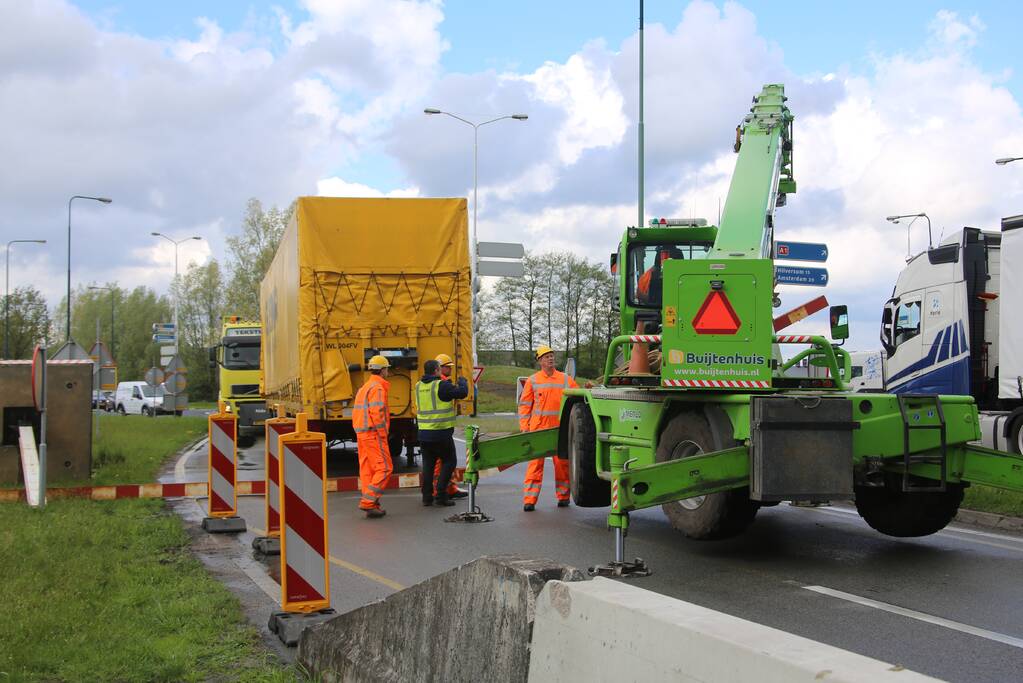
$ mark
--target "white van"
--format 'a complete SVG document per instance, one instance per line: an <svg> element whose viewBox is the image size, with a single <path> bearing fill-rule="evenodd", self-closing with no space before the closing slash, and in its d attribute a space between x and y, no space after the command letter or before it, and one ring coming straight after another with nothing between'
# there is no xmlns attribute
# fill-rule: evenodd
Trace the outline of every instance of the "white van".
<svg viewBox="0 0 1023 683"><path fill-rule="evenodd" d="M158 390L150 386L145 381L131 381L127 382L120 382L117 386L114 399L115 410L121 414L134 414L151 415L155 412L162 412L163 398Z"/></svg>

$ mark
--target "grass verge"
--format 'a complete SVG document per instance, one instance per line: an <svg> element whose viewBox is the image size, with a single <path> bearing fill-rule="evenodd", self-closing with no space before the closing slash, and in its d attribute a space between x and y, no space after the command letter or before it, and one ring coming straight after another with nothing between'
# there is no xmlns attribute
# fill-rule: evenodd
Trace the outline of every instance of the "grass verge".
<svg viewBox="0 0 1023 683"><path fill-rule="evenodd" d="M82 681L101 680L144 681L251 680L295 680L294 674L260 647L255 630L245 624L239 604L226 588L210 577L188 550L188 538L178 518L166 512L161 501L131 500L104 502L58 499L41 511L19 504L0 504L0 600L7 616L0 620L0 680Z"/></svg>
<svg viewBox="0 0 1023 683"><path fill-rule="evenodd" d="M513 416L505 416L481 415L476 417L464 416L459 416L456 420L456 426L455 435L461 437L464 433L464 426L474 424L480 426L483 435L505 434L519 431L518 420Z"/></svg>
<svg viewBox="0 0 1023 683"><path fill-rule="evenodd" d="M94 485L133 484L153 482L167 458L189 444L207 435L207 417L183 417L163 416L155 418L140 416L100 415L100 437L94 441L93 454L93 472L90 482L61 481L51 484L56 486L90 483Z"/></svg>
<svg viewBox="0 0 1023 683"><path fill-rule="evenodd" d="M966 509L1008 516L1023 517L1023 493L1002 490L980 485L973 485L966 489L962 507Z"/></svg>

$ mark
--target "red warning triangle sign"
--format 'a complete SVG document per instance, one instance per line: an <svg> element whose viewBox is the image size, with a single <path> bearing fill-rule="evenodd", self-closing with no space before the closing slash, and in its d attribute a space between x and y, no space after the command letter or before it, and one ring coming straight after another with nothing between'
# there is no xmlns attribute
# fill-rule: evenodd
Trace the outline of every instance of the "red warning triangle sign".
<svg viewBox="0 0 1023 683"><path fill-rule="evenodd" d="M692 321L693 328L697 334L735 334L741 326L741 322L723 291L719 290L712 290L708 295Z"/></svg>

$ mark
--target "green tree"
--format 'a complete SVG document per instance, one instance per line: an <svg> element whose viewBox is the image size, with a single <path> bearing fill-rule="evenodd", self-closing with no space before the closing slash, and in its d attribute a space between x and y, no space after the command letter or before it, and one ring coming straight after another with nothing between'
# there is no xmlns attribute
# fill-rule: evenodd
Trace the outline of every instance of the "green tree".
<svg viewBox="0 0 1023 683"><path fill-rule="evenodd" d="M179 297L180 355L188 371L188 392L192 400L213 400L217 394L216 371L209 366L207 349L219 341L225 302L222 271L218 262L213 259L204 265L190 264L187 272L181 277L177 293Z"/></svg>
<svg viewBox="0 0 1023 683"><path fill-rule="evenodd" d="M42 342L49 343L50 320L47 306L41 291L29 285L16 288L10 294L7 303L8 309L9 359L29 359L36 344Z"/></svg>
<svg viewBox="0 0 1023 683"><path fill-rule="evenodd" d="M272 260L284 231L294 211L294 203L283 211L274 206L265 211L260 201L254 198L249 200L243 220L241 234L227 238L228 253L228 267L231 274L226 297L226 312L252 320L259 320L259 286Z"/></svg>

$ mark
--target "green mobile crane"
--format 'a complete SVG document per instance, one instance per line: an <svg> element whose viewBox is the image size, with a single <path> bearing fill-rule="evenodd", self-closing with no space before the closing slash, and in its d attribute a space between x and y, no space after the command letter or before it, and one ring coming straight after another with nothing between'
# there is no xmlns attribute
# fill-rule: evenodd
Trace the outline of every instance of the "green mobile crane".
<svg viewBox="0 0 1023 683"><path fill-rule="evenodd" d="M718 227L699 220L627 229L612 260L617 272L622 334L610 342L602 386L565 391L559 428L487 439L473 426L466 428L469 511L456 517L463 521L488 521L476 504L479 472L548 455L569 458L572 499L581 507L610 506L608 525L615 533L615 560L590 571L623 577L650 573L641 559L626 563L624 549L630 511L661 505L672 526L693 539L733 537L747 528L760 508L784 502L853 499L861 516L877 531L894 536L923 536L940 530L953 518L970 482L1023 491L1023 458L969 444L979 438L977 407L969 396L858 394L844 390L850 367L849 354L821 335L775 335L774 214L796 190L792 164L792 119L782 85L766 85L736 131L737 163ZM625 371L618 360L650 350L655 372ZM802 360L828 370L826 377L790 377L785 372ZM832 338L838 341L849 335L844 307L832 307ZM777 347L791 343L805 347L785 361Z"/></svg>

